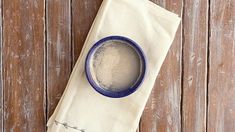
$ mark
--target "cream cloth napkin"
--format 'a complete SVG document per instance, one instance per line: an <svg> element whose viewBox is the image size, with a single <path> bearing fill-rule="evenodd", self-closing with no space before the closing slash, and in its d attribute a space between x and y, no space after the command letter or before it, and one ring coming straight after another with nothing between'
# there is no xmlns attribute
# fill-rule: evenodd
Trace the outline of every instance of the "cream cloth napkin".
<svg viewBox="0 0 235 132"><path fill-rule="evenodd" d="M135 132L137 128L142 113L158 73L173 40L177 29L181 19L176 15L162 8L147 0L104 0L96 17L88 35L81 54L75 66L65 91L55 111L48 122L48 132L77 132L81 131L88 132ZM147 61L147 72L144 81L139 89L134 93L127 97L116 99L103 96L94 90L87 81L84 70L86 56L92 45L100 39L112 35L116 35L128 37L138 43L145 53Z"/></svg>

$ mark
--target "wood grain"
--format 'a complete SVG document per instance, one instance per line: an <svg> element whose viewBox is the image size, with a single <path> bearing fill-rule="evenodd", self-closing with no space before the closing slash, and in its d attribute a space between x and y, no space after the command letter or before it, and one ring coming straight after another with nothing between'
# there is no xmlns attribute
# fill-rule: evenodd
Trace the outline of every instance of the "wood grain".
<svg viewBox="0 0 235 132"><path fill-rule="evenodd" d="M0 1L0 131L3 131L3 102L4 104L3 97L3 86L2 79L3 81L2 74L2 1Z"/></svg>
<svg viewBox="0 0 235 132"><path fill-rule="evenodd" d="M71 1L69 0L46 0L46 7L47 15L46 20L47 26L46 24L47 38L47 111L48 117L50 117L58 103L66 86L69 77L71 72L72 63L71 58L72 60L71 47Z"/></svg>
<svg viewBox="0 0 235 132"><path fill-rule="evenodd" d="M208 0L186 0L184 6L184 21L183 19L184 30L183 65L183 80L182 113L182 131L187 132L202 132L206 131L206 110L207 104L206 100L207 92L207 58L208 36Z"/></svg>
<svg viewBox="0 0 235 132"><path fill-rule="evenodd" d="M102 0L86 0L82 1L76 0L72 0L72 42L73 66L76 62L78 57L79 56L85 41L90 28L101 4L102 2Z"/></svg>
<svg viewBox="0 0 235 132"><path fill-rule="evenodd" d="M159 74L156 80L155 85L148 102L142 117L140 125L140 132L166 132L164 131L176 132L181 130L180 106L181 96L181 58L182 44L181 27L179 27L177 34L176 32L176 37L168 54L163 65ZM183 0L170 1L172 0L156 0L152 2L154 2L165 8L174 12L180 15L182 14L183 4Z"/></svg>
<svg viewBox="0 0 235 132"><path fill-rule="evenodd" d="M3 121L4 123L3 118L3 104L4 103L3 96L3 87L2 72L2 15L0 15L0 131L3 131ZM0 14L2 14L2 1L0 1Z"/></svg>
<svg viewBox="0 0 235 132"><path fill-rule="evenodd" d="M45 71L44 62L45 47L44 40L44 1L28 0L21 1L17 0L3 0L3 48L2 46L3 52L2 56L3 60L3 74L4 102L4 132L41 132L45 131L45 95L45 84L44 75Z"/></svg>
<svg viewBox="0 0 235 132"><path fill-rule="evenodd" d="M210 23L211 30L210 31L211 36L210 37L210 50L209 63L210 67L209 76L209 93L208 97L209 101L208 110L208 132L234 132L235 128L235 97L234 99L235 93L235 0L217 0L215 1L211 1L210 12L211 16Z"/></svg>

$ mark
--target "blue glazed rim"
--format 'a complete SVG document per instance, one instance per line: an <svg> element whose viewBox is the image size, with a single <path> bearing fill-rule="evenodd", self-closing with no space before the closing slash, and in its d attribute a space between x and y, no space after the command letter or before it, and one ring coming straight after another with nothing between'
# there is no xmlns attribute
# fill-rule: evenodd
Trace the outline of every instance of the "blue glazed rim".
<svg viewBox="0 0 235 132"><path fill-rule="evenodd" d="M146 59L144 53L138 44L132 40L126 37L120 36L109 36L100 40L93 45L89 51L85 61L85 73L88 81L93 88L99 93L105 96L113 98L120 98L125 97L135 92L139 87L142 83L144 79L146 72ZM126 90L120 91L110 91L105 89L101 87L93 80L90 70L90 63L93 53L105 42L110 40L117 40L126 42L128 44L134 48L139 56L141 61L141 71L142 71L138 79L134 85L129 88L124 89Z"/></svg>

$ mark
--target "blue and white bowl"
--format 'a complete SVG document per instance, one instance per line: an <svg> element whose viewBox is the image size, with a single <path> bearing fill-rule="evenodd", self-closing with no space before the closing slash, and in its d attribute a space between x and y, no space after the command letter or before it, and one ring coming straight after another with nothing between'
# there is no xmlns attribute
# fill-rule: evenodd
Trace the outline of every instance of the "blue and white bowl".
<svg viewBox="0 0 235 132"><path fill-rule="evenodd" d="M85 61L85 71L87 79L91 86L99 93L105 96L113 98L119 98L127 96L133 93L139 88L142 83L143 82L146 71L146 59L144 54L142 50L138 44L132 40L126 37L120 36L109 36L100 40L93 45L89 51ZM94 55L98 49L104 45L105 44L109 44L105 42L111 41L120 41L124 42L128 46L133 48L136 53L137 54L138 54L140 61L140 71L138 77L133 85L130 86L126 88L122 88L124 89L120 91L116 91L108 90L108 88L105 88L98 84L96 80L95 82L94 76L92 76L91 71L91 67L92 59L94 59Z"/></svg>

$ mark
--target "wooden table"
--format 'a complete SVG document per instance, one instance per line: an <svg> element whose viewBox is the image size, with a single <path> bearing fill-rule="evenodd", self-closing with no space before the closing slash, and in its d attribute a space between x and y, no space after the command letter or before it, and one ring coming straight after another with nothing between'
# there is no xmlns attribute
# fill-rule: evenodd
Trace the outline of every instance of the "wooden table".
<svg viewBox="0 0 235 132"><path fill-rule="evenodd" d="M152 0L161 6L178 14L182 17L182 22L172 46L158 76L152 93L142 117L139 127L139 132L175 132L179 131L190 132L235 132L235 0ZM0 131L7 132L42 132L46 130L46 121L55 108L63 92L73 67L78 57L90 27L100 5L103 0L1 0L1 41L0 102Z"/></svg>

